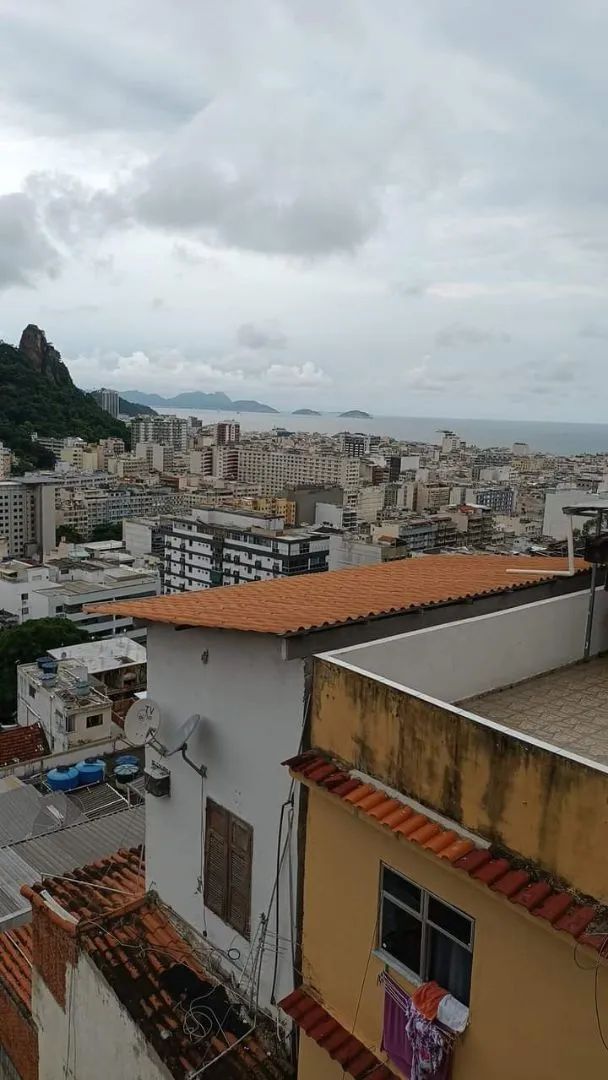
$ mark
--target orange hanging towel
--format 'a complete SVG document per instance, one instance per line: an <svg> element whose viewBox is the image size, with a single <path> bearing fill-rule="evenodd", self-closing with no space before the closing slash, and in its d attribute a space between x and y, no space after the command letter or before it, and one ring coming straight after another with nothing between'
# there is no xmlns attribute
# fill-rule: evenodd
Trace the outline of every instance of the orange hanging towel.
<svg viewBox="0 0 608 1080"><path fill-rule="evenodd" d="M433 1020L437 1017L437 1012L440 1001L449 993L435 982L431 981L423 984L418 988L412 996L412 1003L420 1014L429 1020Z"/></svg>

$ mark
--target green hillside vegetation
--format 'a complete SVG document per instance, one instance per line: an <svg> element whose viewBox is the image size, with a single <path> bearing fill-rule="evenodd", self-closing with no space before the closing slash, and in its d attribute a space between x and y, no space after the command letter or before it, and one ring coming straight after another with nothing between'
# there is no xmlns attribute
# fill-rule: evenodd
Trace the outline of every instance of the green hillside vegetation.
<svg viewBox="0 0 608 1080"><path fill-rule="evenodd" d="M79 436L87 441L95 441L108 436L120 437L128 443L128 429L124 423L114 419L97 405L90 395L78 389L73 383L67 369L54 349L48 345L42 331L28 327L28 331L37 331L36 347L40 348L40 355L30 346L27 352L0 341L0 440L15 452L18 459L17 470L52 466L54 460L47 450L31 440L32 432L49 437ZM21 344L28 343L25 330Z"/></svg>

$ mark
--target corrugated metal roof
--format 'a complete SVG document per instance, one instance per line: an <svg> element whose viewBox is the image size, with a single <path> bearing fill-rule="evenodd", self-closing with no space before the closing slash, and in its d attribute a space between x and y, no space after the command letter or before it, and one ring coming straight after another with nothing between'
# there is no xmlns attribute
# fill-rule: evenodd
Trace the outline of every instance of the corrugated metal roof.
<svg viewBox="0 0 608 1080"><path fill-rule="evenodd" d="M86 819L75 805L69 802L63 792L54 792L43 796L33 785L25 785L14 790L6 791L0 794L0 848L11 845L29 837L48 833L64 826L68 826Z"/></svg>
<svg viewBox="0 0 608 1080"><path fill-rule="evenodd" d="M13 847L6 847L0 850L0 930L27 919L30 909L29 903L20 893L21 885L31 885L46 876L68 874L75 868L111 855L120 848L136 847L144 843L145 829L145 806L141 805L82 822L46 835L21 841Z"/></svg>
<svg viewBox="0 0 608 1080"><path fill-rule="evenodd" d="M52 876L92 862L119 849L137 846L144 842L145 808L140 806L116 812L42 837L24 841L13 848L28 864L44 876Z"/></svg>
<svg viewBox="0 0 608 1080"><path fill-rule="evenodd" d="M68 793L68 799L77 809L89 819L93 819L102 815L115 812L125 807L127 800L108 783L101 783L82 787Z"/></svg>

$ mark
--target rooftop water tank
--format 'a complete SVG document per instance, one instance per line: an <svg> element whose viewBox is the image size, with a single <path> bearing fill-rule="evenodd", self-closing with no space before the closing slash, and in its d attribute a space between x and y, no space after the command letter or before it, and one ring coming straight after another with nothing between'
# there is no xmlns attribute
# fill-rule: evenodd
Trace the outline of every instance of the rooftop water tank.
<svg viewBox="0 0 608 1080"><path fill-rule="evenodd" d="M78 768L71 766L59 766L50 770L46 777L47 782L52 791L62 791L71 790L77 787L81 782L79 776Z"/></svg>
<svg viewBox="0 0 608 1080"><path fill-rule="evenodd" d="M105 777L105 764L102 759L92 758L88 758L77 764L76 768L78 776L77 786L93 785L102 782Z"/></svg>
<svg viewBox="0 0 608 1080"><path fill-rule="evenodd" d="M139 769L140 763L138 756L128 754L124 754L117 757L115 761L116 766L127 765L136 765Z"/></svg>
<svg viewBox="0 0 608 1080"><path fill-rule="evenodd" d="M141 771L139 763L135 763L124 762L121 764L117 764L114 771L114 777L116 784L127 784L135 780Z"/></svg>
<svg viewBox="0 0 608 1080"><path fill-rule="evenodd" d="M73 692L78 700L84 700L89 696L91 689L90 683L87 680L83 679L77 681L73 687Z"/></svg>

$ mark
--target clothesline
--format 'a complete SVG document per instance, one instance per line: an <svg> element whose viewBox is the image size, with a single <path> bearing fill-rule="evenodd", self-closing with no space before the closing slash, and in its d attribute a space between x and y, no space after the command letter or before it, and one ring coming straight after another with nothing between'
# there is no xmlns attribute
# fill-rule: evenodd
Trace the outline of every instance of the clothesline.
<svg viewBox="0 0 608 1080"><path fill-rule="evenodd" d="M378 983L383 985L385 991L398 1006L407 1011L409 1007L413 1007L411 996L396 983L387 972L383 971L378 976ZM435 1025L440 1031L446 1043L446 1050L452 1051L456 1043L457 1035L451 1031L438 1021L434 1021Z"/></svg>

